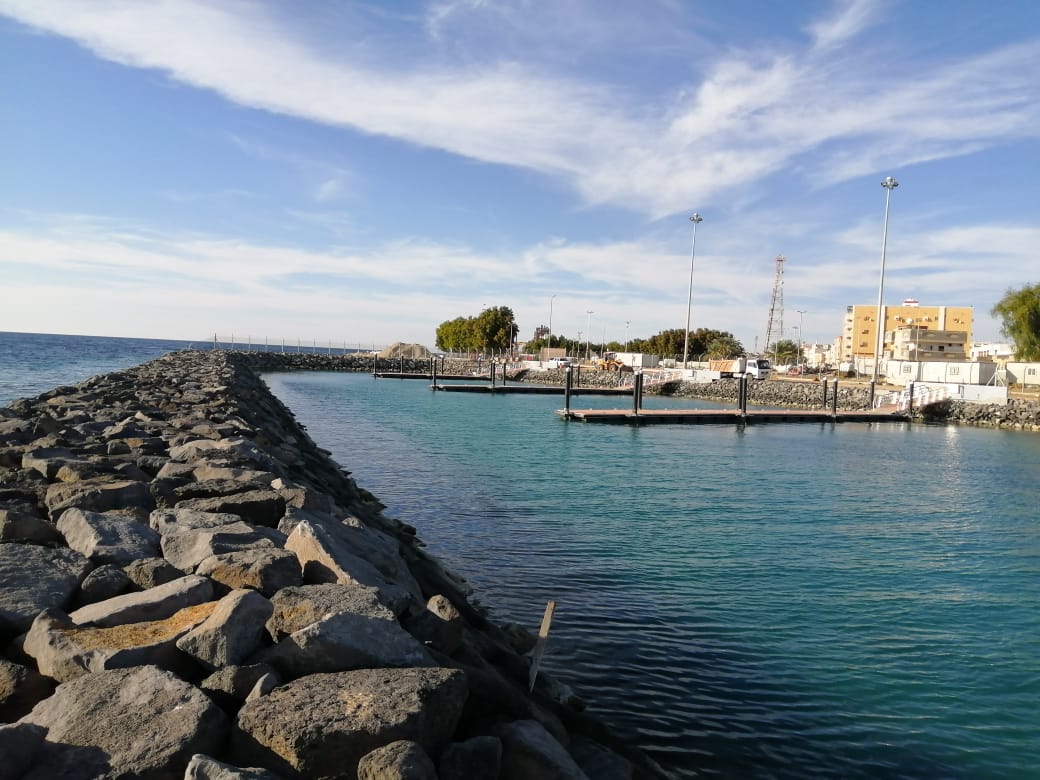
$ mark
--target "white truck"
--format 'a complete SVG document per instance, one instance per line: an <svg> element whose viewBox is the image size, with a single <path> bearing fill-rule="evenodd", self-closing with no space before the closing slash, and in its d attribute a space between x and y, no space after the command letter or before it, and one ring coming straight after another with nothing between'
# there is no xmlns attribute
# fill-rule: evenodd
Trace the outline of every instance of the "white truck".
<svg viewBox="0 0 1040 780"><path fill-rule="evenodd" d="M745 375L752 379L761 380L768 379L772 372L772 367L768 359L761 357L742 357L733 359L715 360L710 360L708 366L709 370L718 372L720 378L737 378Z"/></svg>

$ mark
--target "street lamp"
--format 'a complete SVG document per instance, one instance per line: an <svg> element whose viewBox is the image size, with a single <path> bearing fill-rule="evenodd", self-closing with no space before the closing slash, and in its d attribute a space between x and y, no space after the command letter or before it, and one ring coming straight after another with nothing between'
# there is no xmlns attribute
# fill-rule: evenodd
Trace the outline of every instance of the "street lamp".
<svg viewBox="0 0 1040 780"><path fill-rule="evenodd" d="M589 362L590 356L589 341L591 337L591 317L594 312L591 310L587 310L588 320L587 324L586 339L586 362Z"/></svg>
<svg viewBox="0 0 1040 780"><path fill-rule="evenodd" d="M629 351L629 329L630 321L625 321L626 329L625 348L625 352L628 353Z"/></svg>
<svg viewBox="0 0 1040 780"><path fill-rule="evenodd" d="M692 303L693 277L697 228L703 218L697 213L693 213L689 218L693 225L691 256L690 275L686 329L683 356L683 368L686 368L688 357Z"/></svg>
<svg viewBox="0 0 1040 780"><path fill-rule="evenodd" d="M553 294L550 299L549 313L548 336L548 349L551 349L552 323L553 301L557 295ZM549 355L548 351L546 354Z"/></svg>
<svg viewBox="0 0 1040 780"><path fill-rule="evenodd" d="M803 315L808 310L796 310L799 315L799 330L798 359L799 367L802 364L804 336L803 331Z"/></svg>
<svg viewBox="0 0 1040 780"><path fill-rule="evenodd" d="M880 183L886 190L881 267L876 317L877 331L877 340L875 348L872 382L876 384L878 380L880 358L884 336L884 323L882 317L882 304L885 266L886 260L890 199L893 189L898 186L898 182L890 176Z"/></svg>

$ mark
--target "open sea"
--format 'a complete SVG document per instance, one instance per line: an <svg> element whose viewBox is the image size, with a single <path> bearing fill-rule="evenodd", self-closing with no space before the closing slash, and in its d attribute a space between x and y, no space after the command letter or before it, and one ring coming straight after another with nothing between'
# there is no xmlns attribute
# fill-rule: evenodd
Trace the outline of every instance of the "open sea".
<svg viewBox="0 0 1040 780"><path fill-rule="evenodd" d="M360 374L267 374L267 382L322 445L396 516L415 525L430 551L467 578L496 617L537 629L547 599L558 601L544 668L588 700L590 709L636 740L673 778L1040 778L1040 435L958 427L888 424L627 427L561 422L553 413L559 397L431 393L425 381L379 380ZM162 342L0 334L0 402L154 357ZM578 397L573 406L622 405L622 400ZM647 398L647 405L691 406L691 402Z"/></svg>

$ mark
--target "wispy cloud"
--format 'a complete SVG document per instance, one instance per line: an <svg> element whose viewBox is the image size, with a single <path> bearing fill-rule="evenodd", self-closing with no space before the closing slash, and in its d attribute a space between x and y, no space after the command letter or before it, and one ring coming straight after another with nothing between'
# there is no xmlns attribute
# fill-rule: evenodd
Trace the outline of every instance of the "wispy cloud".
<svg viewBox="0 0 1040 780"><path fill-rule="evenodd" d="M573 70L555 71L550 60L452 58L413 46L403 58L401 44L350 40L333 54L294 26L281 24L272 11L254 3L208 3L197 0L170 3L99 0L72 5L29 0L0 0L0 11L38 29L70 38L106 59L134 67L159 69L177 81L214 91L239 104L435 148L480 161L532 169L567 182L588 203L618 204L656 218L748 186L787 168L816 184L838 182L868 172L963 154L1040 133L1040 46L1033 40L984 54L937 62L877 49L881 45L859 40L856 47L844 46L878 20L878 6L867 0L849 0L807 26L809 40L774 41L771 49L732 50L709 61L691 60L686 71L705 74L699 82L677 80L650 94L624 83L586 79ZM425 19L415 18L410 35L444 32L461 17L496 11L497 4L463 2L435 5ZM315 183L315 198L327 197L329 176Z"/></svg>

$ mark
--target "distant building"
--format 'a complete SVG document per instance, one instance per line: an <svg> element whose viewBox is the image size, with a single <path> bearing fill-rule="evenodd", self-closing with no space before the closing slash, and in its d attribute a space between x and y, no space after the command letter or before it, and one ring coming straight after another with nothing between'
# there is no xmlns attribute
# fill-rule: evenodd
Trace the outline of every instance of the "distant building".
<svg viewBox="0 0 1040 780"><path fill-rule="evenodd" d="M971 360L991 361L1000 363L1008 360L1014 357L1014 346L1006 342L980 342L971 344L969 354Z"/></svg>
<svg viewBox="0 0 1040 780"><path fill-rule="evenodd" d="M547 337L550 335L548 327L543 325L535 328L531 341L539 340Z"/></svg>
<svg viewBox="0 0 1040 780"><path fill-rule="evenodd" d="M922 306L917 302L909 299L897 306L882 306L879 318L877 305L853 305L847 307L842 330L840 361L851 362L858 358L873 358L877 345L879 319L885 337L881 352L882 359L893 356L894 342L898 333L904 329L919 333L923 331L939 331L950 334L962 334L950 339L929 339L937 353L940 343L945 347L947 341L954 342L960 345L959 354L965 356L970 343L973 324L973 307L957 306ZM902 344L918 343L904 336Z"/></svg>
<svg viewBox="0 0 1040 780"><path fill-rule="evenodd" d="M887 333L884 341L892 347L885 352L888 358L903 361L926 362L952 362L967 360L966 345L966 332L951 330L934 330L917 325L898 328Z"/></svg>
<svg viewBox="0 0 1040 780"><path fill-rule="evenodd" d="M835 364L833 344L820 344L815 343L803 345L803 358L806 365L814 368L818 368Z"/></svg>

